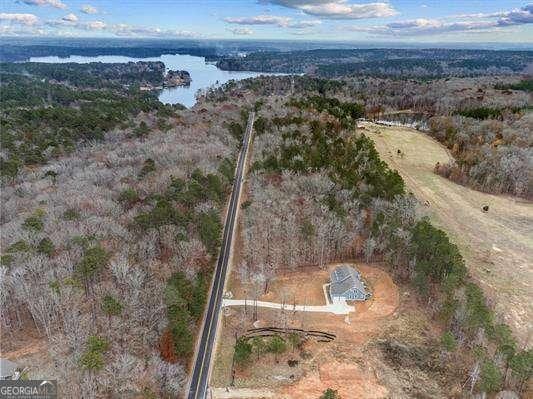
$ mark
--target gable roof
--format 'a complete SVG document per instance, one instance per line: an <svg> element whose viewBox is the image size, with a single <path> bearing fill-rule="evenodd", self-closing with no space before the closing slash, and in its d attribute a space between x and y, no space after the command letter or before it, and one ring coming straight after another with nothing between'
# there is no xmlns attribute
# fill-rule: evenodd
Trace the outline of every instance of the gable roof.
<svg viewBox="0 0 533 399"><path fill-rule="evenodd" d="M341 296L350 290L354 288L361 292L365 296L367 292L363 283L360 278L360 273L350 266L346 265L341 265L336 268L331 272L330 277L331 278L330 293L333 296Z"/></svg>

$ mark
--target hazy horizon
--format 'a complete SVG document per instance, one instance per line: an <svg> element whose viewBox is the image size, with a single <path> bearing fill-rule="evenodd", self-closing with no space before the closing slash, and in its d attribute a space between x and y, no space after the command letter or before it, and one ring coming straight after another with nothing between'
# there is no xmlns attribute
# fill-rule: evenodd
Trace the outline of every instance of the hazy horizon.
<svg viewBox="0 0 533 399"><path fill-rule="evenodd" d="M175 45L194 44L200 46L216 46L216 42L230 43L236 45L271 44L280 44L293 45L294 49L341 48L409 48L425 49L430 48L482 50L500 50L533 51L533 43L471 42L400 42L382 41L332 40L328 39L318 40L311 40L303 38L293 39L265 39L243 38L204 38L196 39L190 38L186 39L172 38L146 38L94 37L76 37L54 36L43 37L35 36L0 36L0 41L5 45L49 45L66 46L78 43L106 47L110 45L127 45L131 46L150 45Z"/></svg>

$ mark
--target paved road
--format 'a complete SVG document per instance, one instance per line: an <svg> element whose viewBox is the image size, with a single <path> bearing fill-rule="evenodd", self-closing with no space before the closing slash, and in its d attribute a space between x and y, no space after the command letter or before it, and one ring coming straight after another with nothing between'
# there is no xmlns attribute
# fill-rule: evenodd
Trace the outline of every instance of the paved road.
<svg viewBox="0 0 533 399"><path fill-rule="evenodd" d="M202 334L198 346L189 388L188 399L206 399L210 365L220 312L221 310L222 298L231 248L236 216L238 208L246 156L248 150L255 114L251 111L248 121L245 133L243 139L243 145L239 157L236 170L234 183L226 218L221 249L217 263L212 286L204 318Z"/></svg>

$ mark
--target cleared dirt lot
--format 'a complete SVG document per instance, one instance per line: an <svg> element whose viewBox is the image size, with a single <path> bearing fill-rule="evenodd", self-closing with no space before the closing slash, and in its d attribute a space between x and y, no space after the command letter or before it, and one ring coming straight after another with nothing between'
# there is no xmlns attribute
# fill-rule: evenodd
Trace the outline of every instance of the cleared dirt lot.
<svg viewBox="0 0 533 399"><path fill-rule="evenodd" d="M361 398L372 399L385 398L389 397L389 393L388 389L378 383L376 376L376 371L370 367L366 367L356 363L332 361L319 366L317 370L308 374L296 384L285 388L281 391L282 395L285 394L287 398L298 399L318 398L327 387L334 387L338 391L342 398Z"/></svg>
<svg viewBox="0 0 533 399"><path fill-rule="evenodd" d="M464 370L454 366L459 372L460 378L449 378L453 373L428 370L428 361L421 365L387 360L382 344L389 343L400 345L413 353L438 348L442 331L438 324L429 318L407 286L399 286L391 279L385 264L363 264L358 262L357 266L373 293L372 299L363 303L355 303L356 311L347 316L322 313L296 312L259 308L256 322L250 306L245 314L243 307L226 308L211 381L213 386L218 388L214 397L226 398L235 397L249 391L255 397L273 397L281 399L301 399L318 398L326 388L337 389L342 398L353 399L416 397L447 398L460 391ZM236 338L249 328L272 326L324 331L337 335L332 342L320 342L310 339L299 348L290 348L282 355L264 354L257 357L254 353L249 363L235 369L234 386L231 388L233 346ZM317 288L329 280L328 270L321 270L316 267L280 276L273 281L267 298L278 302L280 295L302 295L308 290L316 295L309 295L318 305L324 301ZM239 280L233 279L231 283L233 293L244 292L245 287L239 287ZM442 364L437 355L435 363ZM283 287L283 294L276 287Z"/></svg>
<svg viewBox="0 0 533 399"><path fill-rule="evenodd" d="M355 307L355 311L347 316L325 313L297 312L285 311L283 317L287 318L290 324L298 324L304 328L310 328L333 332L344 341L362 343L368 336L369 332L376 327L375 323L391 315L399 305L398 289L387 272L375 266L357 263L356 267L361 273L365 281L373 294L372 299L362 302L348 302ZM291 272L275 278L269 285L269 292L258 297L259 300L281 303L285 299L289 309L295 300L296 305L325 305L325 299L322 286L329 282L329 273L337 264L331 264L327 269L309 268L302 272ZM236 299L243 299L245 293L253 292L253 289L236 283L232 285L234 289L233 293ZM266 323L262 316L271 313L278 313L278 322L282 312L258 308L258 323ZM253 311L252 301L248 309L249 314Z"/></svg>
<svg viewBox="0 0 533 399"><path fill-rule="evenodd" d="M454 183L433 173L436 162L445 163L452 159L447 149L428 136L413 129L397 127L386 127L364 122L361 131L374 140L377 149L385 161L402 175L408 187L421 202L428 202L427 211L432 220L440 227L447 231L452 239L460 248L472 276L478 282L494 305L498 314L514 329L519 339L526 343L532 332L531 325L533 318L533 203L509 197L492 195L476 191ZM489 205L489 212L483 213L481 209L483 205ZM398 148L403 154L403 158L397 155Z"/></svg>
<svg viewBox="0 0 533 399"><path fill-rule="evenodd" d="M265 294L262 287L254 288L237 284L233 286L234 290L232 292L236 299L253 298L257 290L261 294L257 300L275 302L280 303L284 302L291 306L295 302L299 305L325 305L325 299L322 286L319 282L323 284L328 283L328 273L326 270L322 271L318 271L315 267L312 272L318 280L314 282L306 277L306 272L289 272L282 276L276 277L273 281L269 282L268 292Z"/></svg>
<svg viewBox="0 0 533 399"><path fill-rule="evenodd" d="M219 345L213 379L214 385L220 387L228 386L231 380L231 361L235 334L239 335L247 329L253 327L271 326L300 328L324 331L334 333L337 338L331 343L324 343L309 341L305 344L304 351L310 354L308 358L299 360L300 364L296 367L289 367L286 362L290 359L299 359L298 351L290 351L276 358L271 355L265 355L257 362L242 370L237 370L235 377L235 386L241 388L267 388L276 393L275 397L292 398L298 399L319 396L328 386L335 386L348 399L355 380L361 382L358 386L360 397L370 398L377 397L386 397L387 389L379 385L372 369L354 362L356 354L360 354L367 342L381 334L384 326L391 318L399 305L400 297L398 289L387 272L375 265L357 264L358 269L374 294L371 300L361 303L355 303L356 311L348 316L321 313L297 312L258 308L258 320L254 323L251 305L245 316L243 307L226 309L223 321L223 328ZM308 304L320 305L326 303L321 286L329 281L329 270L336 265L330 265L327 270L309 269L304 272L293 272L282 276L273 280L268 293L258 298L264 300L281 301L282 298L304 298L307 294ZM250 288L242 287L235 280L232 285L235 298L239 299L244 292L250 292ZM297 299L297 305L302 302Z"/></svg>

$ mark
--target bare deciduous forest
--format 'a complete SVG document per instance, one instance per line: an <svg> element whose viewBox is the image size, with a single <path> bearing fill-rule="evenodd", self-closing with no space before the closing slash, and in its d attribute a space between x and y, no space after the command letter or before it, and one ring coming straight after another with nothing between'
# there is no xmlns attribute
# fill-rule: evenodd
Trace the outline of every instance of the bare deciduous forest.
<svg viewBox="0 0 533 399"><path fill-rule="evenodd" d="M468 392L526 391L531 372L531 351L515 340L511 331L492 310L482 290L470 280L461 254L445 233L424 218L416 198L406 192L402 178L382 161L371 140L356 128L358 118L414 123L448 147L458 163L436 166L436 172L481 190L532 198L531 92L511 88L520 81L516 76L438 79L424 82L357 77L345 81L283 76L248 79L205 91L191 110L166 107L151 108L153 99L114 88L108 95L123 105L132 94L140 105L109 116L111 123L98 127L98 136L72 136L68 142L49 142L54 135L18 136L32 130L15 117L16 103L3 117L9 121L10 149L2 151L2 162L13 167L3 176L1 232L2 260L0 285L3 352L20 349L24 336L37 336L46 342L38 370L32 370L32 376L47 376L70 382L61 386L63 397L104 397L132 393L152 397L175 397L182 394L220 240L224 209L232 182L235 161L249 110L257 110L247 201L241 205L244 263L233 267L241 280L255 283L258 291L268 291L270 280L285 270L354 258L387 263L396 282L412 289L423 312L429 314L443 331L442 342L436 343L443 359L466 358L459 375L444 375ZM77 104L69 103L57 106L78 121ZM32 103L33 112L49 112ZM47 154L34 160L39 148ZM97 101L92 112L102 112Z"/></svg>
<svg viewBox="0 0 533 399"><path fill-rule="evenodd" d="M531 199L533 194L532 171L532 125L530 109L531 103L530 78L502 77L451 78L420 81L407 79L395 80L366 77L337 80L315 79L303 76L294 78L286 77L274 79L261 77L244 83L248 88L261 95L291 95L291 86L295 95L311 90L324 95L357 102L365 106L365 118L397 122L421 128L449 148L456 160L455 164L435 166L437 172L461 184L466 184L478 190L500 194L508 194ZM225 98L214 90L210 95L216 98Z"/></svg>
<svg viewBox="0 0 533 399"><path fill-rule="evenodd" d="M2 187L2 268L1 291L2 352L16 350L26 343L23 337L38 336L46 340L45 360L31 376L52 376L70 384L61 384L63 397L101 397L112 393L143 392L157 396L174 395L181 392L187 375L187 362L191 353L197 322L201 314L220 231L220 217L233 174L233 162L237 149L236 140L227 133L225 122L240 117L239 108L228 106L222 112L215 105L207 105L194 111L169 112L164 118L164 128L155 112L139 113L131 122L133 128L117 128L107 132L101 141L82 145L69 155L50 160L46 165L24 169ZM148 132L139 136L139 126L143 126Z"/></svg>

